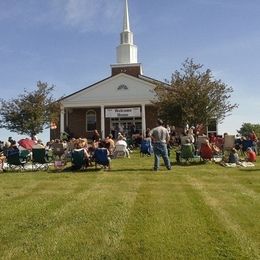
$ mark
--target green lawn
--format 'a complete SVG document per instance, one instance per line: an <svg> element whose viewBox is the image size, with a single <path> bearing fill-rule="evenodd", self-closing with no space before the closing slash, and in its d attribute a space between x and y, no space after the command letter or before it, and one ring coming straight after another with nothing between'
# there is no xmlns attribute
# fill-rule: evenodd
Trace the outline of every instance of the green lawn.
<svg viewBox="0 0 260 260"><path fill-rule="evenodd" d="M162 165L160 172L152 172L153 158L146 157L140 158L139 154L132 154L131 159L124 158L113 160L111 171L64 172L65 173L43 172L4 173L0 175L0 259L7 259L260 259L260 162L254 168L225 168L213 163L192 165L174 165L172 171L166 171Z"/></svg>

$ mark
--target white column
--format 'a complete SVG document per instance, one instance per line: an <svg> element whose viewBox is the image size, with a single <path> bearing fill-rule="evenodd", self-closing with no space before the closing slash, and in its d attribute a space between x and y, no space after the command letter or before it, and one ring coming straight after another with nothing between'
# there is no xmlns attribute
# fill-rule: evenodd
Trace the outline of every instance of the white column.
<svg viewBox="0 0 260 260"><path fill-rule="evenodd" d="M145 134L146 130L146 123L145 110L145 106L146 105L142 104L142 133Z"/></svg>
<svg viewBox="0 0 260 260"><path fill-rule="evenodd" d="M68 126L69 122L69 109L66 109L65 112L65 130Z"/></svg>
<svg viewBox="0 0 260 260"><path fill-rule="evenodd" d="M60 133L63 133L64 131L64 115L65 111L64 113L64 108L65 107L61 106L60 119Z"/></svg>
<svg viewBox="0 0 260 260"><path fill-rule="evenodd" d="M101 135L103 140L105 137L105 118L104 109L104 105L101 105Z"/></svg>

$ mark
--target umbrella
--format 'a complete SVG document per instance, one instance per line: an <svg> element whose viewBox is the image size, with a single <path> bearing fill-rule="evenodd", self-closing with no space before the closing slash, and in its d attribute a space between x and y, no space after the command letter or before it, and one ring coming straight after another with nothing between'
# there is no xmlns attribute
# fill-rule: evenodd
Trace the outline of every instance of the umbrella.
<svg viewBox="0 0 260 260"><path fill-rule="evenodd" d="M32 150L33 145L35 145L35 142L32 140L28 138L24 138L26 139L22 139L18 141L18 144L24 148L28 150Z"/></svg>

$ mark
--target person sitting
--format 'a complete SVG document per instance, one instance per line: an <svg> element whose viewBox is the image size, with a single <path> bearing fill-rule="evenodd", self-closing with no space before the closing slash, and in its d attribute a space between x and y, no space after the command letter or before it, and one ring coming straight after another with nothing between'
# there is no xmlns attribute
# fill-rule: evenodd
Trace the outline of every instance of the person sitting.
<svg viewBox="0 0 260 260"><path fill-rule="evenodd" d="M242 136L241 145L242 154L245 155L247 151L247 149L253 146L253 141L248 138L244 136Z"/></svg>
<svg viewBox="0 0 260 260"><path fill-rule="evenodd" d="M111 160L108 155L109 155L109 152L107 148L105 148L106 142L104 141L100 141L98 146L99 147L94 150L93 159L95 162L95 168L97 168L97 164L104 166L104 168L110 170L111 168Z"/></svg>
<svg viewBox="0 0 260 260"><path fill-rule="evenodd" d="M92 140L94 142L99 142L100 140L100 135L97 129L95 129L93 133Z"/></svg>
<svg viewBox="0 0 260 260"><path fill-rule="evenodd" d="M16 145L16 141L12 140L12 143L11 141L10 145L6 151L6 155L8 156L12 156L11 155L19 153L20 151L18 148L17 143Z"/></svg>
<svg viewBox="0 0 260 260"><path fill-rule="evenodd" d="M194 144L189 140L191 139L186 139L186 143L182 145L181 146L180 154L178 159L183 159L187 161L192 160L190 159L194 158L195 153L195 149ZM176 162L177 160L177 153L176 155Z"/></svg>
<svg viewBox="0 0 260 260"><path fill-rule="evenodd" d="M143 155L148 155L150 156L153 152L152 140L150 134L151 133L146 133L146 135L142 140L140 146L140 153Z"/></svg>
<svg viewBox="0 0 260 260"><path fill-rule="evenodd" d="M204 143L201 144L201 147L199 152L202 159L205 160L211 160L213 156L213 151L211 145L210 146L209 140L206 139Z"/></svg>
<svg viewBox="0 0 260 260"><path fill-rule="evenodd" d="M36 143L32 146L32 149L41 149L45 148L44 144L43 143L39 138Z"/></svg>
<svg viewBox="0 0 260 260"><path fill-rule="evenodd" d="M115 143L113 139L113 135L111 134L110 134L106 137L105 144L106 142L106 147L108 150L110 155L112 155L115 147Z"/></svg>
<svg viewBox="0 0 260 260"><path fill-rule="evenodd" d="M5 157L3 152L1 152L0 155L0 172L3 172L4 170L4 165L6 158L7 157Z"/></svg>
<svg viewBox="0 0 260 260"><path fill-rule="evenodd" d="M234 148L232 148L229 155L228 160L228 161L226 162L231 163L239 164L239 156L236 149Z"/></svg>
<svg viewBox="0 0 260 260"><path fill-rule="evenodd" d="M256 162L256 154L251 147L248 147L246 151L246 156L245 160L248 162Z"/></svg>
<svg viewBox="0 0 260 260"><path fill-rule="evenodd" d="M140 147L141 143L143 139L143 137L142 133L137 134L139 135L135 135L134 144L135 147Z"/></svg>
<svg viewBox="0 0 260 260"><path fill-rule="evenodd" d="M209 138L208 136L210 144L215 144L216 143L216 139L217 139L215 134L211 133L210 135L209 133Z"/></svg>
<svg viewBox="0 0 260 260"><path fill-rule="evenodd" d="M249 134L249 138L252 142L252 149L256 154L257 152L257 145L258 139L254 131L253 131Z"/></svg>
<svg viewBox="0 0 260 260"><path fill-rule="evenodd" d="M129 159L130 157L129 152L126 141L125 140L124 136L120 134L119 136L118 134L118 139L115 145L115 148L114 153L117 153L117 147L120 146L124 148L122 149L125 154ZM115 156L117 156L116 154Z"/></svg>
<svg viewBox="0 0 260 260"><path fill-rule="evenodd" d="M74 163L73 168L78 169L76 168L80 168L80 166L83 166L85 168L89 166L90 166L90 154L88 152L86 141L83 139L79 139L75 141L75 147L72 152L72 158L74 153L74 155L76 154L83 153L83 165L80 165L82 163L77 163L76 160L74 160ZM77 157L75 156L74 156L75 158ZM77 165L75 164L79 164Z"/></svg>

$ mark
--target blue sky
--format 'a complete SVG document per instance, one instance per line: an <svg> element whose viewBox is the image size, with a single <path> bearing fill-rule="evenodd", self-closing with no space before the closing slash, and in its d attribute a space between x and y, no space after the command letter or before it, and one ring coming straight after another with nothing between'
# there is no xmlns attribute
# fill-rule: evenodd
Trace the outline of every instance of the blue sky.
<svg viewBox="0 0 260 260"><path fill-rule="evenodd" d="M186 58L193 58L196 63L203 64L205 69L211 69L216 79L220 79L233 88L232 101L239 104L239 108L233 111L219 127L220 134L227 132L233 134L240 128L243 122L256 123L260 124L260 29L260 0L253 0L128 0L130 17L130 25L134 35L134 41L138 48L138 61L142 63L144 75L161 80L170 79L173 72L179 69ZM124 0L0 0L0 78L1 98L8 100L13 97L17 97L24 89L33 90L39 80L55 86L55 93L57 97L69 94L110 76L110 64L116 63L116 48L119 43L119 35L122 30ZM0 140L5 140L10 136L18 138L16 134L0 129ZM38 136L47 141L48 137L48 130Z"/></svg>

